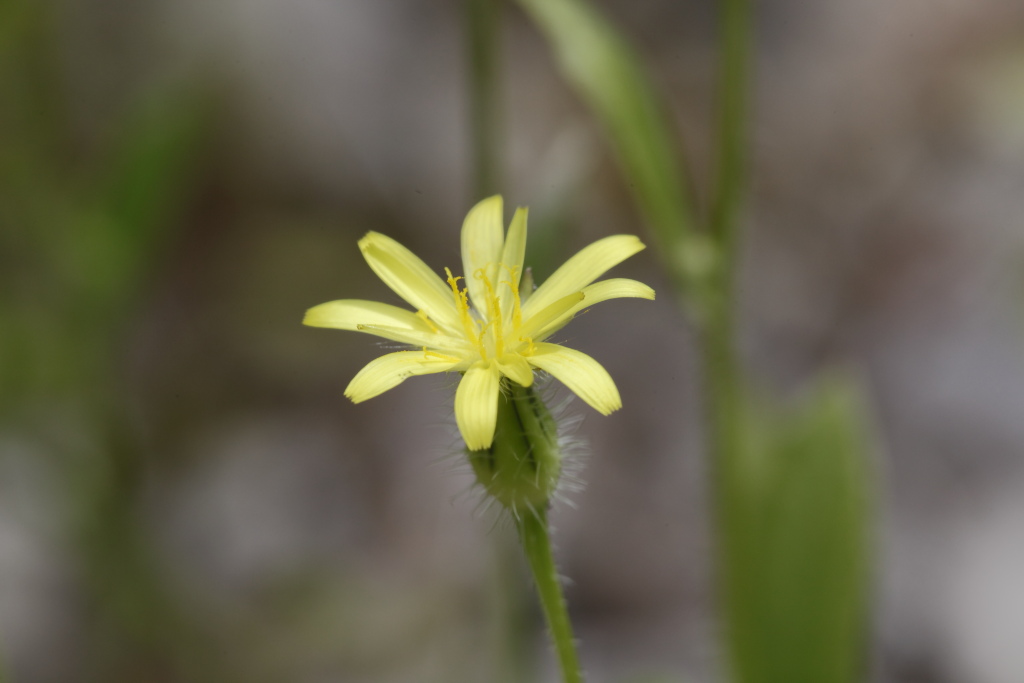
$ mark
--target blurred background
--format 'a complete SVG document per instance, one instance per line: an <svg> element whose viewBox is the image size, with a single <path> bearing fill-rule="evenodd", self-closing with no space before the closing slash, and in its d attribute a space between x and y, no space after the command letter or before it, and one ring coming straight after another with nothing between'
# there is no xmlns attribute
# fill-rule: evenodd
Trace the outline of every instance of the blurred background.
<svg viewBox="0 0 1024 683"><path fill-rule="evenodd" d="M481 506L452 419L453 378L420 378L357 407L341 396L348 379L381 351L372 337L301 327L304 309L338 297L398 301L363 263L355 242L369 229L395 236L434 267L460 267L457 236L471 196L466 49L459 3L421 0L0 0L0 659L10 682L451 682L553 680L553 663L511 528ZM858 377L869 403L877 502L870 680L891 683L1020 683L1024 678L1024 160L1024 5L1015 0L759 2L753 162L742 278L742 356L767 393L781 402L800 394L811 374L838 364ZM650 249L617 269L666 293L655 302L612 301L572 323L563 339L601 360L620 386L626 408L606 419L576 401L584 489L555 510L556 542L584 662L593 683L711 682L720 672L696 339ZM540 280L576 249L608 233L645 231L598 128L557 74L547 44L514 5L502 14L503 190L507 206L531 206L531 261ZM668 101L699 191L709 186L716 8L712 0L594 0L635 44Z"/></svg>

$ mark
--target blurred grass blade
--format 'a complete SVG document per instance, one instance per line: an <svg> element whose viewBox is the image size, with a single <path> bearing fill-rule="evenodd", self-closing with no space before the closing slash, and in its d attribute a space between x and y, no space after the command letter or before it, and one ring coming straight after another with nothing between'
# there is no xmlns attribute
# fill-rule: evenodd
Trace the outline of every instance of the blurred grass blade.
<svg viewBox="0 0 1024 683"><path fill-rule="evenodd" d="M682 284L700 263L697 259L710 255L707 248L698 248L693 209L683 171L679 163L680 147L666 114L664 104L658 97L634 51L609 23L583 0L518 0L520 4L543 32L552 46L563 74L602 123L611 141L616 156L628 183L633 190L641 211L655 236L659 248L678 284Z"/></svg>
<svg viewBox="0 0 1024 683"><path fill-rule="evenodd" d="M472 167L473 199L477 201L501 191L500 98L500 3L496 0L463 0L464 21L468 38L470 98L470 114L473 161Z"/></svg>
<svg viewBox="0 0 1024 683"><path fill-rule="evenodd" d="M113 147L114 151L98 190L103 210L128 238L135 236L139 239L165 225L194 181L193 174L209 120L210 106L201 90L171 87L157 93L155 97L138 102L128 114Z"/></svg>
<svg viewBox="0 0 1024 683"><path fill-rule="evenodd" d="M849 683L863 678L869 551L869 518L871 481L866 434L856 394L848 383L834 381L824 384L793 414L765 422L760 428L761 443L753 445L750 457L741 464L732 520L728 568L733 653L736 678L740 683Z"/></svg>
<svg viewBox="0 0 1024 683"><path fill-rule="evenodd" d="M718 89L718 131L716 182L712 203L711 230L725 253L724 258L733 260L740 210L743 199L747 157L748 153L747 108L750 55L752 47L752 15L750 0L720 0L720 47Z"/></svg>
<svg viewBox="0 0 1024 683"><path fill-rule="evenodd" d="M140 277L197 185L195 173L210 118L210 106L200 90L169 87L161 90L154 97L136 102L117 129L111 152L88 195L87 205L77 216L77 229L72 231L71 238L79 240L70 251L79 280L100 300L130 292L130 284ZM121 301L110 301L116 308Z"/></svg>

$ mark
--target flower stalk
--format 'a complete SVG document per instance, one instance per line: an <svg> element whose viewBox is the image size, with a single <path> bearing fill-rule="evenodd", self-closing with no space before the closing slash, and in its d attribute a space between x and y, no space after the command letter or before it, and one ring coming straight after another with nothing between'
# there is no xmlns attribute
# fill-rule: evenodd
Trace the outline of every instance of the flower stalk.
<svg viewBox="0 0 1024 683"><path fill-rule="evenodd" d="M563 683L582 683L583 679L567 608L553 555L546 509L541 508L519 515L515 520L525 555L529 563L537 589L539 598L559 662Z"/></svg>
<svg viewBox="0 0 1024 683"><path fill-rule="evenodd" d="M582 677L566 603L553 555L547 513L562 470L562 453L558 442L557 425L534 386L525 387L504 379L499 400L497 423L493 443L489 448L468 452L468 457L479 482L487 493L511 513L537 589L539 599L559 663L564 683L580 683Z"/></svg>

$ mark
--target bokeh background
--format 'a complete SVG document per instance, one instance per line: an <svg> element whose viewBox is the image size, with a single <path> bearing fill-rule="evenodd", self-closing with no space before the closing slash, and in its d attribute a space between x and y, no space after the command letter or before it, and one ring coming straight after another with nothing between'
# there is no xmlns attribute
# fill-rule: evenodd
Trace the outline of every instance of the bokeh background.
<svg viewBox="0 0 1024 683"><path fill-rule="evenodd" d="M457 682L553 680L550 654L511 528L481 506L453 429L451 377L420 378L358 407L341 396L347 381L381 350L369 336L301 327L304 309L337 298L395 299L362 262L355 241L369 229L395 236L434 266L458 266L458 232L471 196L466 52L460 3L423 0L1 0L0 5L0 652L9 680L31 682ZM870 407L877 509L869 680L890 683L1018 683L1024 679L1024 184L1024 5L1015 0L759 2L752 175L742 276L742 356L766 394L781 402L800 394L810 376L837 364L858 378ZM617 380L626 408L606 419L576 401L584 489L555 510L556 541L585 665L594 683L712 681L720 670L696 337L649 249L618 269L666 293L656 302L608 302L564 330L565 340L599 359ZM531 206L531 260L540 278L580 246L609 233L645 231L599 129L558 76L546 43L512 5L502 14L503 190L507 205ZM699 192L709 186L715 43L715 3L603 0L596 3L635 44L667 99Z"/></svg>

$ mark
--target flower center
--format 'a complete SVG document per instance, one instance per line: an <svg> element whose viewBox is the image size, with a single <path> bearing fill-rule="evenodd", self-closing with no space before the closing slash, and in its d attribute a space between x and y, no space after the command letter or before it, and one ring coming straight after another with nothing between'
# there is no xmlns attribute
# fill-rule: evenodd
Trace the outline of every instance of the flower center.
<svg viewBox="0 0 1024 683"><path fill-rule="evenodd" d="M466 278L453 276L450 270L446 267L447 282L451 288L456 307L459 312L465 338L476 346L482 360L499 359L509 350L515 352L524 342L533 348L532 339L520 337L519 332L522 321L520 295L518 289L518 268L498 263L497 273L506 272L509 278L494 283L487 274L488 268L479 268L471 276L482 285L482 301L473 300L474 306L470 306L468 287L459 287L459 281ZM508 294L503 296L507 288Z"/></svg>

